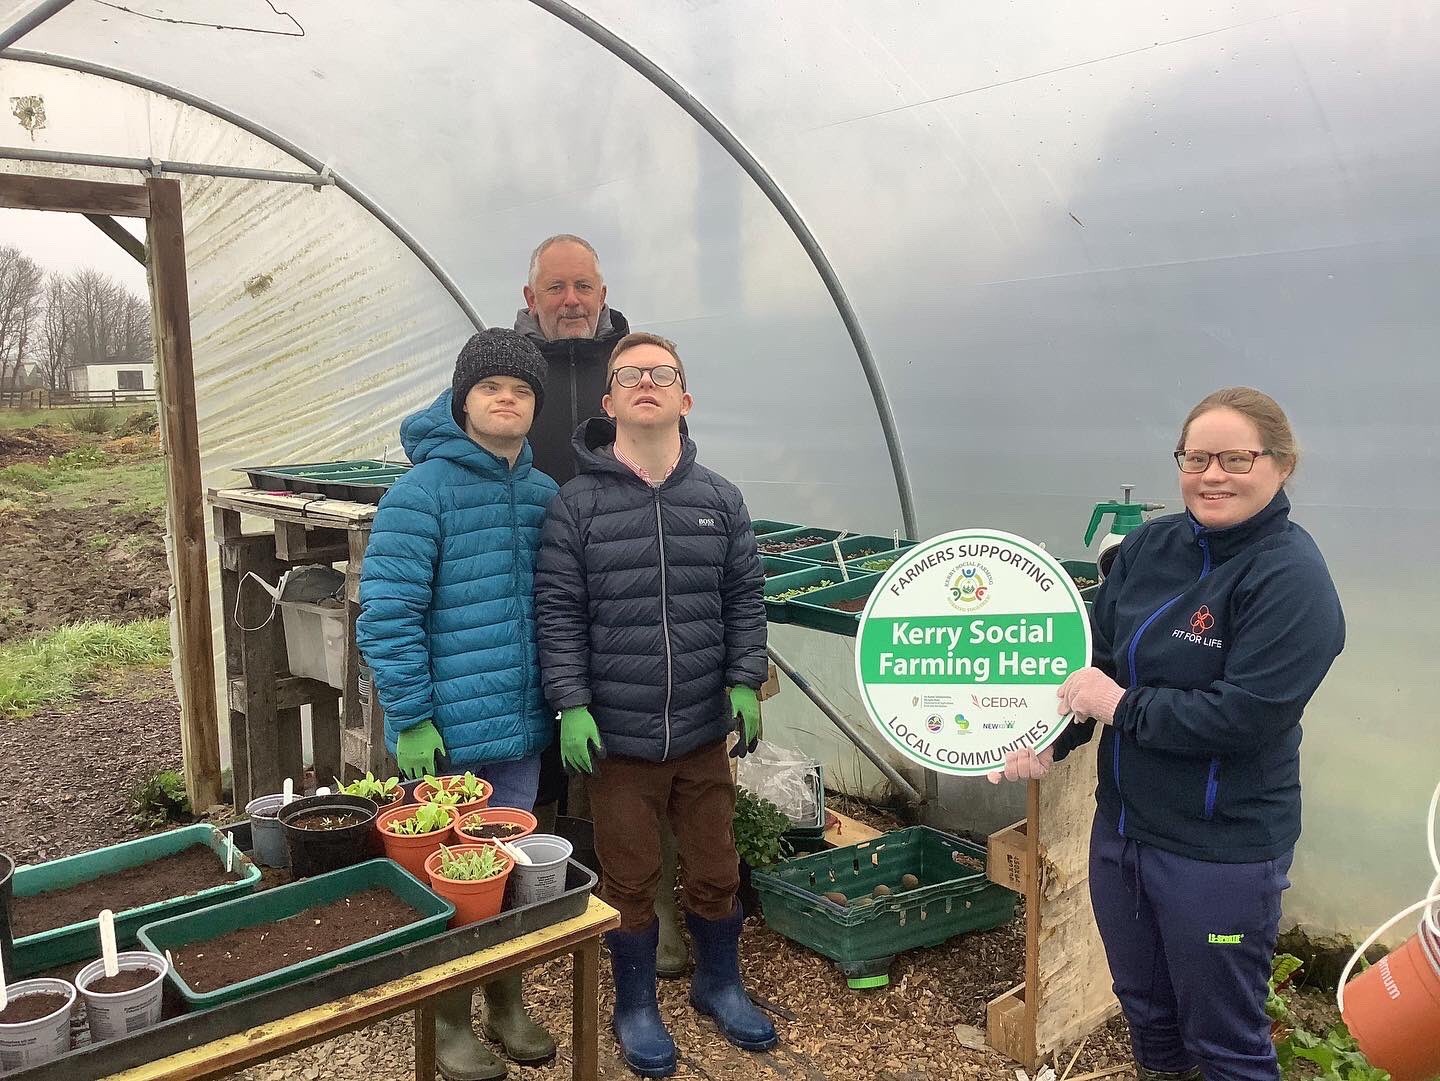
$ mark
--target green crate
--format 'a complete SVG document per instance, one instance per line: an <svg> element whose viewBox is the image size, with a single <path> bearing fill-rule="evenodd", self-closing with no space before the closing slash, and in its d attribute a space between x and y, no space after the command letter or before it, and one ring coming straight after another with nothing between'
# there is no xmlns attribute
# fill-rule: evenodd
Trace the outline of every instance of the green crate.
<svg viewBox="0 0 1440 1081"><path fill-rule="evenodd" d="M211 825L198 824L41 864L16 868L13 878L13 896L26 897L73 886L170 856L201 842L212 850L221 864L225 863L227 842L225 835ZM232 867L241 876L238 880L192 894L114 913L117 944L121 950L135 947L139 927L156 919L187 912L251 892L262 876L259 868L237 848ZM95 918L14 940L17 971L30 972L101 956L97 911Z"/></svg>
<svg viewBox="0 0 1440 1081"><path fill-rule="evenodd" d="M782 935L838 963L851 964L892 956L904 950L936 945L962 933L996 927L1013 920L1018 895L987 880L985 847L921 825L895 831L876 839L783 862L772 870L752 873L752 883L760 895L767 924ZM874 887L883 883L895 891L888 897L867 901ZM907 872L920 879L918 888L902 891L899 881ZM844 893L853 902L846 907L822 897L825 892Z"/></svg>
<svg viewBox="0 0 1440 1081"><path fill-rule="evenodd" d="M914 542L902 542L900 547L891 549L866 557L858 557L848 564L853 572L882 574L889 570L889 566L879 570L868 569L863 565L873 560L890 560L891 566L914 547Z"/></svg>
<svg viewBox="0 0 1440 1081"><path fill-rule="evenodd" d="M828 601L849 600L868 596L880 579L880 575L868 573L856 573L852 571L850 580L811 592L787 602L791 609L790 622L815 629L855 637L858 631L861 612L849 613L827 607ZM839 572L837 567L831 571L832 575Z"/></svg>
<svg viewBox="0 0 1440 1081"><path fill-rule="evenodd" d="M803 569L797 570L770 578L764 584L767 619L771 622L780 623L792 622L795 601L776 601L771 598L790 589L811 585L823 581L841 582L841 576L837 567L811 563L803 565ZM864 575L866 579L877 577L873 575Z"/></svg>
<svg viewBox="0 0 1440 1081"><path fill-rule="evenodd" d="M752 529L757 538L770 534L801 528L798 524L765 519L753 519L752 524Z"/></svg>
<svg viewBox="0 0 1440 1081"><path fill-rule="evenodd" d="M841 554L847 563L914 546L909 542L901 542L898 550L893 537L873 535L858 535L845 538L839 542ZM833 543L826 543L796 550L787 554L788 558L799 559L820 563L837 564ZM854 554L861 549L871 549L872 556L861 557Z"/></svg>
<svg viewBox="0 0 1440 1081"><path fill-rule="evenodd" d="M194 992L173 968L166 975L191 1008L206 1008L304 979L330 969L442 933L456 910L397 864L384 858L374 859L178 917L145 924L138 933L145 948L159 954L243 928L289 919L307 908L337 900L373 888L384 888L416 909L421 917L404 927L211 992Z"/></svg>
<svg viewBox="0 0 1440 1081"><path fill-rule="evenodd" d="M780 574L813 568L814 563L781 556L762 556L761 559L763 568L767 574L767 582Z"/></svg>
<svg viewBox="0 0 1440 1081"><path fill-rule="evenodd" d="M1092 606L1099 589L1099 577L1097 565L1092 561L1065 559L1058 560L1063 568L1070 576L1079 575L1095 580L1095 585L1080 589L1080 595L1087 608Z"/></svg>
<svg viewBox="0 0 1440 1081"><path fill-rule="evenodd" d="M839 536L840 531L816 527L802 526L765 535L758 539L758 544L792 541L803 537L816 536L827 542ZM779 555L792 558L791 552L768 552L761 550L760 555Z"/></svg>

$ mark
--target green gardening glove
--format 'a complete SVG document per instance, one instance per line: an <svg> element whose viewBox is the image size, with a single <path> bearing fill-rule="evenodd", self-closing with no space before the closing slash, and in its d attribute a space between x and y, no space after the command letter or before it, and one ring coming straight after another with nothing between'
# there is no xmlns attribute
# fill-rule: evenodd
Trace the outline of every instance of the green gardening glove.
<svg viewBox="0 0 1440 1081"><path fill-rule="evenodd" d="M738 716L741 722L739 726L741 737L730 752L730 757L742 758L755 749L760 735L761 712L756 690L746 686L738 685L728 689L729 704L732 718Z"/></svg>
<svg viewBox="0 0 1440 1081"><path fill-rule="evenodd" d="M398 734L396 755L397 764L402 774L409 779L417 779L436 773L436 754L444 755L448 753L440 734L432 720L426 720L411 728Z"/></svg>
<svg viewBox="0 0 1440 1081"><path fill-rule="evenodd" d="M591 752L592 744L597 756L603 758L605 753L595 720L587 706L577 706L563 710L561 714L561 755L564 766L570 769L588 774L593 771Z"/></svg>

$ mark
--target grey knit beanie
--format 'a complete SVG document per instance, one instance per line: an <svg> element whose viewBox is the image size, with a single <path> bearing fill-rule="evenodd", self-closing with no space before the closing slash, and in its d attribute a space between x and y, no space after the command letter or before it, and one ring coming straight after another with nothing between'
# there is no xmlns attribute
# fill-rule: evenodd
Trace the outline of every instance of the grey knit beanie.
<svg viewBox="0 0 1440 1081"><path fill-rule="evenodd" d="M476 333L463 346L457 358L453 379L452 414L461 428L465 427L464 403L470 391L481 381L490 376L501 375L524 379L535 392L535 415L539 416L544 400L547 363L535 344L523 335L511 329L492 327Z"/></svg>

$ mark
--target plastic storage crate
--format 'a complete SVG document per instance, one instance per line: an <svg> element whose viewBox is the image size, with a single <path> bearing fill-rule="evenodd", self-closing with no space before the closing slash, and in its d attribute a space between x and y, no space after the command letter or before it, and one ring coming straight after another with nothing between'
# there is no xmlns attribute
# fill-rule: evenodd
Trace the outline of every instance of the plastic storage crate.
<svg viewBox="0 0 1440 1081"><path fill-rule="evenodd" d="M390 486L410 469L409 465L371 460L356 460L321 463L242 467L237 471L246 472L252 486L259 489L322 495L333 498L372 503L378 503Z"/></svg>
<svg viewBox="0 0 1440 1081"><path fill-rule="evenodd" d="M867 598L881 577L877 574L852 572L849 580L805 594L786 603L790 606L789 621L804 626L819 630L855 637L858 633L861 611L847 612L828 607L829 602ZM838 575L839 569L830 564L831 577Z"/></svg>
<svg viewBox="0 0 1440 1081"><path fill-rule="evenodd" d="M223 868L228 839L212 825L198 824L38 865L16 868L13 880L13 896L28 897L73 886L164 858L201 843L212 850ZM231 867L239 877L234 881L194 893L115 913L116 938L119 949L133 948L141 925L250 893L261 878L260 869L238 849ZM96 918L15 939L16 967L22 974L101 955L97 913Z"/></svg>
<svg viewBox="0 0 1440 1081"><path fill-rule="evenodd" d="M752 529L757 538L770 534L800 528L799 524L763 519L753 519L752 524Z"/></svg>
<svg viewBox="0 0 1440 1081"><path fill-rule="evenodd" d="M167 951L211 939L234 930L287 919L312 906L328 903L373 888L385 889L417 910L416 920L402 927L271 972L208 992L198 992L189 987L173 967L166 976L191 1008L206 1008L313 976L341 964L369 957L443 932L456 909L389 859L375 859L174 918L145 924L138 933L145 948L162 955Z"/></svg>
<svg viewBox="0 0 1440 1081"><path fill-rule="evenodd" d="M786 937L838 963L851 979L852 986L878 986L888 982L888 961L903 950L936 945L962 933L996 927L1013 919L1018 895L987 879L985 847L921 825L888 833L880 838L789 860L768 871L752 873L752 883L762 899L767 925ZM915 874L921 885L908 891L900 886L904 874ZM846 906L822 897L825 892L843 893L851 902ZM893 891L889 896L872 899L873 888L883 883Z"/></svg>
<svg viewBox="0 0 1440 1081"><path fill-rule="evenodd" d="M330 607L304 602L280 600L275 602L281 613L284 627L288 668L292 675L311 678L340 690L344 690L344 661L346 649L345 607L341 606Z"/></svg>

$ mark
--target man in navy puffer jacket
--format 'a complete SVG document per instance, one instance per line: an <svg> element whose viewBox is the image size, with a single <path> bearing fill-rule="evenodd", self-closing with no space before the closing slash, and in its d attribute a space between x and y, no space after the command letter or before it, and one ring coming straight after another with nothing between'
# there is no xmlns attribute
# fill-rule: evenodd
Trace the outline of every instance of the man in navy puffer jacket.
<svg viewBox="0 0 1440 1081"><path fill-rule="evenodd" d="M731 829L736 798L724 742L739 715L744 726L737 752L753 745L760 724L756 692L767 675L763 574L748 513L736 486L699 464L681 420L692 405L675 345L652 334L631 334L619 342L610 360L603 406L611 419L592 419L574 437L581 473L563 486L547 517L535 586L546 697L561 713L561 751L567 766L595 774L589 786L604 899L621 911L621 929L607 934L616 985L614 1028L627 1064L642 1076L665 1076L675 1071L676 1050L657 1008L655 890L661 874L661 822L668 819L677 840L689 927L698 963L690 991L694 1006L715 1019L732 1044L756 1051L775 1045L775 1029L747 998L739 973L738 862Z"/></svg>
<svg viewBox="0 0 1440 1081"><path fill-rule="evenodd" d="M405 774L413 777L437 771L437 752L448 770L472 770L493 785L491 805L530 809L535 799L542 751L554 736L554 721L541 696L533 605L533 575L544 514L558 487L534 467L526 435L545 398L546 362L532 343L513 330L491 329L472 335L457 359L452 388L403 423L400 438L414 466L382 499L365 556L357 637L385 713L385 741ZM471 1030L471 992L464 990L436 1000L437 1060L451 1081L505 1077L506 1067ZM554 1041L522 1010L519 972L487 985L487 1035L501 1042L510 1058L523 1063L545 1062L555 1054Z"/></svg>

